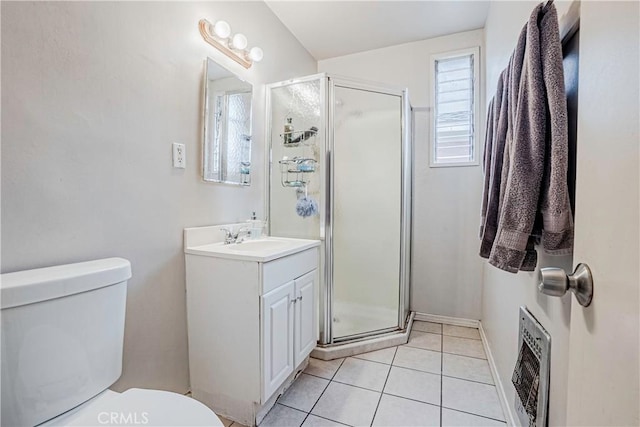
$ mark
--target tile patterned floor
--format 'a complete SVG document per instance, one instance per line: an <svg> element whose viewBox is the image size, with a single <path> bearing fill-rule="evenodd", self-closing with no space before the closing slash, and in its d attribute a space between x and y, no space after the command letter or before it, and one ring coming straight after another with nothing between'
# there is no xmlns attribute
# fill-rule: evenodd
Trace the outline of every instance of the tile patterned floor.
<svg viewBox="0 0 640 427"><path fill-rule="evenodd" d="M309 365L266 416L259 427L362 426L505 426L505 420L479 334L478 329L415 321L409 342L404 345L332 361L310 360ZM238 423L228 425L225 421L226 427L241 427Z"/></svg>

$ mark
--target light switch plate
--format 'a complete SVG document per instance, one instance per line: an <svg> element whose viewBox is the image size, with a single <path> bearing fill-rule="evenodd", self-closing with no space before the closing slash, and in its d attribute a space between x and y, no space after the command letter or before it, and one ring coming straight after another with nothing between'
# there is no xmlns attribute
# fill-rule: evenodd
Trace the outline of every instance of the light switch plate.
<svg viewBox="0 0 640 427"><path fill-rule="evenodd" d="M185 144L177 143L172 143L173 153L173 168L180 168L184 169L186 166L186 153Z"/></svg>

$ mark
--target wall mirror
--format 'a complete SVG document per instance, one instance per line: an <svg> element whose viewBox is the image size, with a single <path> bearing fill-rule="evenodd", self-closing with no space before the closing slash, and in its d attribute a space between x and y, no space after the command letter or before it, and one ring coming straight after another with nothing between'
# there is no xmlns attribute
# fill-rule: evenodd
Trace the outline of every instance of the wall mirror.
<svg viewBox="0 0 640 427"><path fill-rule="evenodd" d="M205 88L203 157L203 179L207 181L241 185L249 185L251 181L251 118L252 86L218 64L210 58L207 58L205 73L206 77Z"/></svg>

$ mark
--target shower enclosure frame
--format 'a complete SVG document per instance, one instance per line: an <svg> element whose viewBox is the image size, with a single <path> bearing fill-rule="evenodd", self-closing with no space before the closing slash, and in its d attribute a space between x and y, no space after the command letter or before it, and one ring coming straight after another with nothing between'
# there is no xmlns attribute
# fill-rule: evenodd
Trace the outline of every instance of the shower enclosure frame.
<svg viewBox="0 0 640 427"><path fill-rule="evenodd" d="M405 329L409 318L411 237L412 207L411 203L413 162L412 149L411 107L407 89L353 78L324 73L312 75L271 84L266 86L266 108L267 112L266 133L268 139L265 187L266 192L265 209L268 214L267 222L270 234L271 196L271 175L275 172L273 168L272 108L271 93L272 89L316 80L320 80L321 110L321 117L325 137L320 146L320 152L323 156L324 166L320 168L321 176L320 225L319 235L324 248L319 294L319 346L329 346L343 344L396 333ZM398 312L397 325L390 327L336 338L333 334L333 299L334 293L333 270L333 219L334 193L333 182L335 182L333 153L335 140L334 123L335 87L361 90L399 97L401 101L401 175L400 250Z"/></svg>

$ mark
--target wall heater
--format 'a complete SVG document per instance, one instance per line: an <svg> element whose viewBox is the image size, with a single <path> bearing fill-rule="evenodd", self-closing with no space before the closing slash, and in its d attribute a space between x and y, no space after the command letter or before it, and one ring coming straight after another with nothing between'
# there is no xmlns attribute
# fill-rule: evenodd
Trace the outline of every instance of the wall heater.
<svg viewBox="0 0 640 427"><path fill-rule="evenodd" d="M518 346L519 354L512 378L512 382L516 391L515 408L522 426L537 427L546 427L548 423L548 407L550 372L550 359L551 337L537 320L533 316L526 307L520 307L519 326L519 341Z"/></svg>

